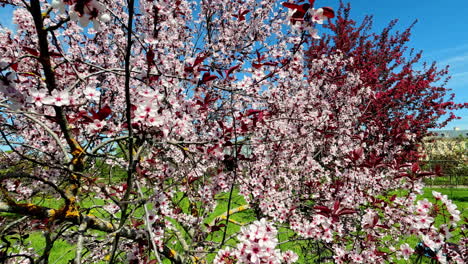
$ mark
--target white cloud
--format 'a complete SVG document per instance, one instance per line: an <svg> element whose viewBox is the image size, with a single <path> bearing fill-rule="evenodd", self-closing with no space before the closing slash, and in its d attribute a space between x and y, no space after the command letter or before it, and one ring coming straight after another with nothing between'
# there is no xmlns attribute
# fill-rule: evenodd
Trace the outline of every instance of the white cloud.
<svg viewBox="0 0 468 264"><path fill-rule="evenodd" d="M440 61L440 64L443 65L450 65L454 67L457 66L461 66L465 65L468 66L468 52L465 52L465 53L447 58L444 60Z"/></svg>
<svg viewBox="0 0 468 264"><path fill-rule="evenodd" d="M450 74L451 78L448 84L448 87L453 88L453 92L455 92L458 96L459 97L466 97L468 94L467 95L468 81L468 71L461 71L463 72L458 72Z"/></svg>
<svg viewBox="0 0 468 264"><path fill-rule="evenodd" d="M468 77L468 71L464 72L460 72L451 74L452 78L455 78Z"/></svg>
<svg viewBox="0 0 468 264"><path fill-rule="evenodd" d="M462 51L463 52L468 50L468 44L462 44L464 45L460 45L452 47L441 49L430 52L424 55L431 56L441 56L448 53L453 53Z"/></svg>

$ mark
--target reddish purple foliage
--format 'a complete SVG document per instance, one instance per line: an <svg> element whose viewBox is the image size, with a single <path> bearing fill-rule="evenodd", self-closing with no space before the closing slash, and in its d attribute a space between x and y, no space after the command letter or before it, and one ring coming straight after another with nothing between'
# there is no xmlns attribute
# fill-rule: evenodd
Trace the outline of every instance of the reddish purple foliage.
<svg viewBox="0 0 468 264"><path fill-rule="evenodd" d="M449 94L450 90L445 87L448 77L448 67L439 69L435 63L429 64L421 63L422 52L417 52L407 46L414 23L403 32L392 32L398 20L394 20L380 33L373 33L371 29L373 20L371 16L365 17L360 25L350 17L350 6L342 3L336 18L330 21L327 26L332 31L319 41L313 41L307 54L309 58L309 63L322 56L343 53L347 58L353 57L353 64L347 66L359 71L364 85L370 88L373 92L374 96L367 101L362 103L361 108L365 113L361 118L361 124L368 134L365 140L373 142L378 140L398 145L405 141L407 136L411 135L415 142L419 142L430 133L429 129L444 127L450 121L457 118L451 111L468 106L468 104L457 104L453 102L454 94ZM347 75L347 71L331 73L315 73L309 77L314 78L320 74L326 74L339 85L343 77ZM407 146L406 155L412 151L416 150L416 145ZM423 70L419 69L422 64Z"/></svg>

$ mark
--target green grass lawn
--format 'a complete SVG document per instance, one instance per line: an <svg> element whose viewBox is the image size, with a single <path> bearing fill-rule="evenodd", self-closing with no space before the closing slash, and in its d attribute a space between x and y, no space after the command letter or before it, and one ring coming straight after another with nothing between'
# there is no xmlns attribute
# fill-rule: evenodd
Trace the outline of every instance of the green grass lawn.
<svg viewBox="0 0 468 264"><path fill-rule="evenodd" d="M432 195L432 191L436 191L447 195L457 206L461 212L462 220L468 217L468 188L425 188L424 193L417 198L422 199L426 198L432 202L436 202ZM74 258L75 252L75 245L70 244L66 241L62 240L58 240L54 245L49 259L49 263L65 264ZM227 237L240 230L240 226L255 220L252 210L247 210L230 216L234 223L229 223ZM24 242L31 247L35 249L38 254L42 253L45 246L45 239L41 232L36 232L31 234ZM218 216L220 216L227 211L227 204L228 194L223 194L218 197L220 201L214 212L206 219L205 223L210 223ZM280 246L282 251L290 249L300 254L307 245L306 242L301 241L299 242L291 242ZM243 198L234 192L231 208L232 209L246 204ZM86 199L82 201L82 208L88 208L94 205L102 205L102 201L90 199ZM56 201L46 199L40 202L42 205L57 208L60 206ZM217 242L222 241L221 230L210 236L206 239ZM288 237L291 235L290 231L280 228L279 233L280 239ZM406 240L413 248L419 241L415 238L406 238ZM211 262L215 255L211 253L207 259L207 263ZM225 245L233 245L235 240L228 240ZM99 216L99 210L93 209L92 213ZM301 255L298 263L305 263ZM440 219L436 219L436 223L440 221ZM408 262L399 262L402 264Z"/></svg>

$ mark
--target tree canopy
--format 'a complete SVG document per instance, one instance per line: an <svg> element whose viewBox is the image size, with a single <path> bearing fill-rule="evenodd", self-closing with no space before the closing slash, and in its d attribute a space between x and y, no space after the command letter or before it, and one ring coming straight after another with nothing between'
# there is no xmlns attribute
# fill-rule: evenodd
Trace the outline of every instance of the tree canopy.
<svg viewBox="0 0 468 264"><path fill-rule="evenodd" d="M63 238L74 248L74 263L292 263L392 263L400 259L408 260L415 251L404 239L415 235L437 260L463 263L463 253L448 240L460 219L460 212L447 197L435 192L435 203L415 198L423 189L423 178L439 172L423 172L416 161L415 147L444 111L458 107L445 97L446 90L432 84L446 73L431 66L421 73L412 69L420 55L406 61L403 53L408 31L391 38L387 30L381 35L367 35L365 21L362 27L354 28L346 9L336 17L331 7L316 8L313 1L238 0L163 0L153 1L115 0L10 0L1 2L15 7L13 19L17 29L0 28L0 146L0 209L1 237L0 260L10 263L48 263L54 243ZM30 234L41 231L45 242L42 252L25 245L15 228ZM321 29L316 27L328 20L334 34L321 40ZM436 223L435 218L443 216L445 221Z"/></svg>

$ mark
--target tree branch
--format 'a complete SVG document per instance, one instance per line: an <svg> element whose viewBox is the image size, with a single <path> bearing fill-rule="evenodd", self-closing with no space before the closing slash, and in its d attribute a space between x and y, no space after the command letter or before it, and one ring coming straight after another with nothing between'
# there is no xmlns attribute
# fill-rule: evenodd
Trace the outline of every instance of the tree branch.
<svg viewBox="0 0 468 264"><path fill-rule="evenodd" d="M128 132L128 157L127 180L126 179L127 188L121 201L127 201L133 189L133 169L134 165L133 154L133 132L131 118L131 114L132 108L130 90L130 80L131 76L130 67L130 61L132 46L133 17L134 16L134 0L128 0L128 14L129 14L127 26L127 44L125 58L125 93L126 115L126 121ZM119 225L119 228L122 228L127 220L128 214L127 215L128 203L120 204L121 210L121 217ZM111 257L109 263L113 263L115 259L115 255L118 245L120 236L117 234L114 240L111 253Z"/></svg>

